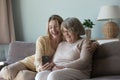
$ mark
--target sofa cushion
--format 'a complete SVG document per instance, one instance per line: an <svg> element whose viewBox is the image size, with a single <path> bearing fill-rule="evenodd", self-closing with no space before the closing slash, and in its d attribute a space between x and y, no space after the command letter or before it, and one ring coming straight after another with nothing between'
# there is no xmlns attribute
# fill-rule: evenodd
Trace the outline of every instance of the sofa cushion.
<svg viewBox="0 0 120 80"><path fill-rule="evenodd" d="M116 42L111 42L103 44L100 45L96 51L93 57L93 66L92 69L93 67L92 72L92 77L100 76L115 75L120 75L120 41L114 41Z"/></svg>
<svg viewBox="0 0 120 80"><path fill-rule="evenodd" d="M93 78L90 80L117 80L115 79L120 80L120 75L112 75L110 76L102 76Z"/></svg>
<svg viewBox="0 0 120 80"><path fill-rule="evenodd" d="M6 79L0 78L0 80L4 80Z"/></svg>
<svg viewBox="0 0 120 80"><path fill-rule="evenodd" d="M10 64L22 59L23 59L28 56L33 55L35 52L35 43L31 43L19 41L14 42L10 43L9 49L8 52L8 57L6 63Z"/></svg>

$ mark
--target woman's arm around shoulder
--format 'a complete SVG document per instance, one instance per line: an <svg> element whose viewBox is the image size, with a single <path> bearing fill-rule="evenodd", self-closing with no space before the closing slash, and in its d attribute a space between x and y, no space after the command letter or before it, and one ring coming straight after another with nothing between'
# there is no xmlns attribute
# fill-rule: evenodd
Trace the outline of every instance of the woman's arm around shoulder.
<svg viewBox="0 0 120 80"><path fill-rule="evenodd" d="M99 44L97 41L93 41L88 39L84 39L83 41L82 48L84 49L89 53L94 53L97 48L98 48Z"/></svg>

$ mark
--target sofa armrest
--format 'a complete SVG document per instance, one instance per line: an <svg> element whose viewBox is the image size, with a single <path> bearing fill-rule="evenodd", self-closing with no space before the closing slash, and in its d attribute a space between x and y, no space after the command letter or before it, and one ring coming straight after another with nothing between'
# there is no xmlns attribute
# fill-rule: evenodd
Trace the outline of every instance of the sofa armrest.
<svg viewBox="0 0 120 80"><path fill-rule="evenodd" d="M116 75L120 75L120 41L114 41L110 42L107 42L103 44L100 45L97 49L93 56L92 72L91 77L103 76Z"/></svg>

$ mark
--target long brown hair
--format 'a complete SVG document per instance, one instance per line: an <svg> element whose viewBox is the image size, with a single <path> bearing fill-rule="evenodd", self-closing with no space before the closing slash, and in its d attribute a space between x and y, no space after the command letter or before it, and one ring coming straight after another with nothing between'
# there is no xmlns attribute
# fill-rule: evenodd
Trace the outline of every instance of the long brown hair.
<svg viewBox="0 0 120 80"><path fill-rule="evenodd" d="M51 15L49 19L48 20L48 25L50 21L53 20L57 20L59 25L60 25L61 28L61 24L63 21L62 17L58 15ZM48 34L50 38L51 36L49 30L49 24L48 26Z"/></svg>

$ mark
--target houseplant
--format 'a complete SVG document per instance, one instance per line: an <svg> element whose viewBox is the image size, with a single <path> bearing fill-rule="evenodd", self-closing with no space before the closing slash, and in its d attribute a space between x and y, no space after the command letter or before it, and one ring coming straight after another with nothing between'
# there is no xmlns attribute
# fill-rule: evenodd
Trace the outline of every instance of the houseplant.
<svg viewBox="0 0 120 80"><path fill-rule="evenodd" d="M84 28L85 26L85 31L86 37L90 39L91 37L91 30L93 27L93 25L96 25L89 19L85 19L83 23Z"/></svg>

